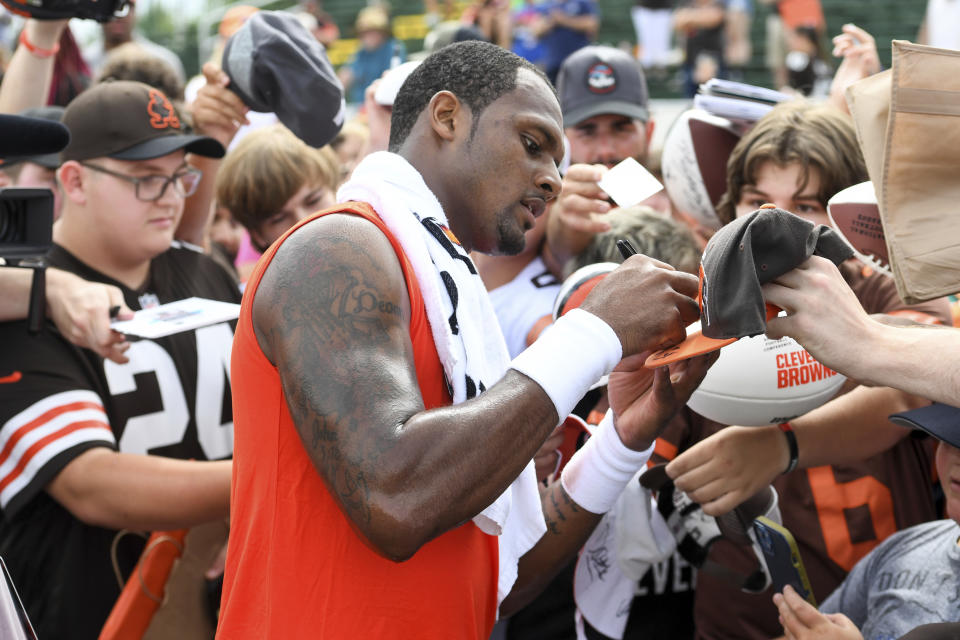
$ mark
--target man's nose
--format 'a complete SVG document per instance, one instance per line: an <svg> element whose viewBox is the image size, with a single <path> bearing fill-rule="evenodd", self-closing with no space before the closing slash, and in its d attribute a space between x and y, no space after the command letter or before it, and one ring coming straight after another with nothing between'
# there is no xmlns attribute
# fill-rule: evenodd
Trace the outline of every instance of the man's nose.
<svg viewBox="0 0 960 640"><path fill-rule="evenodd" d="M609 135L603 134L596 137L595 142L595 157L592 163L599 164L609 164L618 160L613 137Z"/></svg>
<svg viewBox="0 0 960 640"><path fill-rule="evenodd" d="M559 195L561 187L561 179L557 166L550 160L545 169L537 178L537 186L543 193L546 200L549 201L555 198Z"/></svg>

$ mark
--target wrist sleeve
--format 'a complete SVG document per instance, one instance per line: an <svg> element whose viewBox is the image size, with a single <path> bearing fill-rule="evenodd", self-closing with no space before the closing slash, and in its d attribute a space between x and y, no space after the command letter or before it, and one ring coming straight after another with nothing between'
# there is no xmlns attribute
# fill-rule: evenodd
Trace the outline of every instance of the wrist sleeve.
<svg viewBox="0 0 960 640"><path fill-rule="evenodd" d="M528 348L511 362L511 367L537 382L549 396L555 407L560 422L566 417L595 382L612 371L622 358L622 348L618 337L611 327L597 316L578 308L570 311L556 321Z"/></svg>

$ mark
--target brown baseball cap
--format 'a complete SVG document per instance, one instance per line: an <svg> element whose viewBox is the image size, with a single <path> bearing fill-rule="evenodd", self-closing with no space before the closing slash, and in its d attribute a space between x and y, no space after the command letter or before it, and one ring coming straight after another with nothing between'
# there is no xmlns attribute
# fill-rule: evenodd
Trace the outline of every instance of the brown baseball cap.
<svg viewBox="0 0 960 640"><path fill-rule="evenodd" d="M157 158L181 149L198 155L220 159L225 153L223 146L211 137L184 134L183 125L169 98L157 89L143 83L130 81L107 81L95 85L82 93L67 106L62 122L71 132L71 142L61 153L61 161L82 160L104 157L133 161Z"/></svg>

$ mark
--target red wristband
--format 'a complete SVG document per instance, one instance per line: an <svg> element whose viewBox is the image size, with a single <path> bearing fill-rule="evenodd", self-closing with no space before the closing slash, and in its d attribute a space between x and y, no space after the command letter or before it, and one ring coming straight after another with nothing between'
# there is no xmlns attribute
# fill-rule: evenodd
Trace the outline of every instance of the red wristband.
<svg viewBox="0 0 960 640"><path fill-rule="evenodd" d="M792 471L797 467L798 461L798 446L795 434L789 422L785 422L778 425L780 429L784 434L787 440L790 458L787 468L783 473L788 473Z"/></svg>
<svg viewBox="0 0 960 640"><path fill-rule="evenodd" d="M56 55L59 51L60 47L59 41L55 43L52 49L45 49L38 47L29 41L25 27L20 33L19 39L19 43L23 45L30 53L39 58L49 58Z"/></svg>

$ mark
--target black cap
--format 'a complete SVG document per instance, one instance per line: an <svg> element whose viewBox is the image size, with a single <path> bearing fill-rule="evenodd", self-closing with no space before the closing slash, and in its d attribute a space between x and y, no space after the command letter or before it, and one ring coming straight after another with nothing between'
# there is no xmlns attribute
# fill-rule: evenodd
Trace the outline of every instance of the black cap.
<svg viewBox="0 0 960 640"><path fill-rule="evenodd" d="M932 405L888 416L890 421L905 427L920 429L955 448L960 448L960 408L941 403L934 403Z"/></svg>
<svg viewBox="0 0 960 640"><path fill-rule="evenodd" d="M604 114L616 114L645 121L649 120L647 84L638 61L624 51L608 46L590 46L579 49L565 59L558 73L557 88L563 115L564 127L572 127L593 116Z"/></svg>
<svg viewBox="0 0 960 640"><path fill-rule="evenodd" d="M70 102L64 113L63 122L73 134L70 144L61 153L61 162L107 157L123 160L143 160L157 158L181 149L202 156L219 158L226 154L223 146L211 137L184 134L179 116L167 96L157 89L143 83L130 81L107 81L92 86Z"/></svg>
<svg viewBox="0 0 960 640"><path fill-rule="evenodd" d="M679 345L651 354L646 366L659 366L716 350L742 337L757 335L765 332L767 319L776 315L779 310L764 303L761 287L796 267L813 255L825 257L837 264L853 256L852 250L835 231L823 225L817 225L787 211L766 204L761 209L735 220L721 228L710 240L704 250L700 267L700 287L698 295L701 310L700 331L689 331L686 339Z"/></svg>
<svg viewBox="0 0 960 640"><path fill-rule="evenodd" d="M60 20L73 18L94 19L100 22L106 22L126 14L127 6L133 4L133 0L80 0L58 1L22 0L0 0L1 4L13 13L29 18L40 20Z"/></svg>
<svg viewBox="0 0 960 640"><path fill-rule="evenodd" d="M23 162L32 162L48 169L57 169L60 163L59 156L60 148L52 152L20 155L4 158L3 166L8 167ZM25 117L43 119L51 122L60 123L65 109L59 106L29 107L18 114Z"/></svg>
<svg viewBox="0 0 960 640"><path fill-rule="evenodd" d="M0 114L0 156L7 165L9 160L26 156L33 156L58 152L66 146L70 140L70 135L68 129L58 122L30 117Z"/></svg>
<svg viewBox="0 0 960 640"><path fill-rule="evenodd" d="M315 147L320 147L330 142L337 135L344 121L345 109L342 86L327 57L323 46L291 14L272 11L260 11L249 18L227 42L222 59L223 69L231 81L229 87L254 111L275 113L281 122L303 141Z"/></svg>

